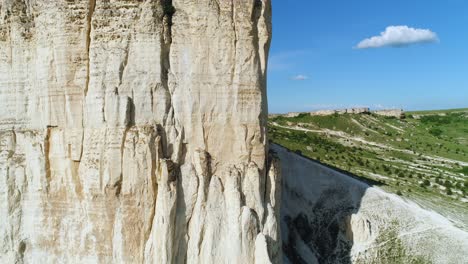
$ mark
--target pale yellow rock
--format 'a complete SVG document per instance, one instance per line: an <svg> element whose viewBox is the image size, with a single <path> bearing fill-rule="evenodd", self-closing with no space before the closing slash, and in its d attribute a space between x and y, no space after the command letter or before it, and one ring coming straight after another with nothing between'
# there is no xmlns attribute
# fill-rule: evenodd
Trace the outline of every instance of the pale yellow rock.
<svg viewBox="0 0 468 264"><path fill-rule="evenodd" d="M270 0L162 0L110 0L0 0L0 263L268 263L279 263L281 259L278 223L280 179L278 170L267 161L266 116L266 69L271 29Z"/></svg>

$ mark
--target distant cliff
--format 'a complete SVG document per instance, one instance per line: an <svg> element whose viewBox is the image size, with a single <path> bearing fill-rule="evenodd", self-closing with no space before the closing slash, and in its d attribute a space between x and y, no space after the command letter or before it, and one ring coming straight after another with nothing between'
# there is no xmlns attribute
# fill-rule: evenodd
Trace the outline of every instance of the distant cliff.
<svg viewBox="0 0 468 264"><path fill-rule="evenodd" d="M289 118L293 117L297 117L302 114L302 115L319 116L323 116L349 114L370 114L372 113L378 115L390 117L400 118L404 118L406 113L401 109L397 109L379 110L371 111L369 108L364 107L360 108L353 108L333 110L321 110L310 112L291 112L284 114L272 114L268 116L272 117L276 117L280 116Z"/></svg>
<svg viewBox="0 0 468 264"><path fill-rule="evenodd" d="M378 115L390 117L400 118L404 118L405 116L405 114L403 110L401 109L390 109L386 110L379 110L372 112Z"/></svg>
<svg viewBox="0 0 468 264"><path fill-rule="evenodd" d="M106 1L100 0L0 0L0 226L0 263L277 263L282 258L278 224L280 179L274 161L267 156L266 119L266 66L271 33L270 0L235 1L185 0Z"/></svg>

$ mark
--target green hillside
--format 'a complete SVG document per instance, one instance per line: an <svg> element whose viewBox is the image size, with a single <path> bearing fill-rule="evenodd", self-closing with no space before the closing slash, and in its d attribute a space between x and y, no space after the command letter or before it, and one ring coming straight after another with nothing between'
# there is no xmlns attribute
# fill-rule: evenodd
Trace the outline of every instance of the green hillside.
<svg viewBox="0 0 468 264"><path fill-rule="evenodd" d="M406 120L379 116L372 114L351 114L324 116L312 116L305 114L290 118L280 116L269 119L269 134L273 142L282 145L303 155L349 172L388 191L407 197L427 208L433 209L462 224L468 222L468 109L458 109L454 110L408 112Z"/></svg>

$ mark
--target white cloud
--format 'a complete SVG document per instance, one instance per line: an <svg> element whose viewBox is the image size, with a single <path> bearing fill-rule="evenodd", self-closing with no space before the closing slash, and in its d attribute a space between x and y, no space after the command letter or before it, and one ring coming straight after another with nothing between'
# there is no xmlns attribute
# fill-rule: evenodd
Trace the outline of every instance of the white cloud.
<svg viewBox="0 0 468 264"><path fill-rule="evenodd" d="M406 26L388 26L385 31L378 36L374 36L363 40L355 47L359 49L374 48L378 48L388 46L398 47L405 46L412 44L421 43L429 43L438 41L437 34L428 29L419 29L413 28Z"/></svg>
<svg viewBox="0 0 468 264"><path fill-rule="evenodd" d="M308 76L299 74L300 75L298 75L291 77L291 79L297 81L301 81L309 79L309 77Z"/></svg>

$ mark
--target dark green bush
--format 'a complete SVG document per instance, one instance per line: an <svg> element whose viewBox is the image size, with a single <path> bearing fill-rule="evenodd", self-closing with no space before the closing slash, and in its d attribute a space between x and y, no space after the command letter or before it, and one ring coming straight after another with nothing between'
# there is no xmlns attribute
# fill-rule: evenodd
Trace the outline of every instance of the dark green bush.
<svg viewBox="0 0 468 264"><path fill-rule="evenodd" d="M441 129L437 128L431 128L429 131L430 134L436 137L440 137L442 135L443 131Z"/></svg>
<svg viewBox="0 0 468 264"><path fill-rule="evenodd" d="M460 170L461 174L462 172L463 174L468 176L468 167L464 167Z"/></svg>
<svg viewBox="0 0 468 264"><path fill-rule="evenodd" d="M448 187L446 191L447 195L452 195L453 193L451 189L449 188Z"/></svg>

